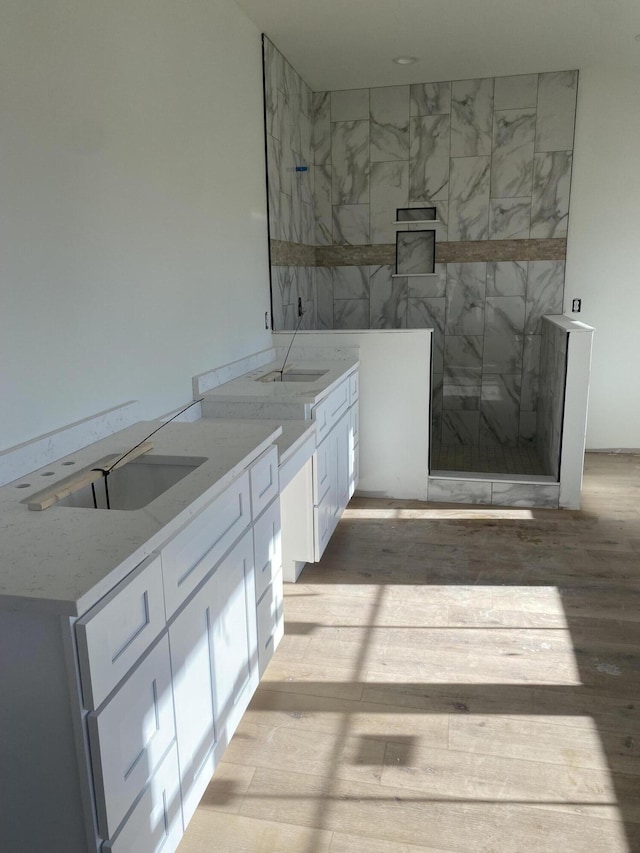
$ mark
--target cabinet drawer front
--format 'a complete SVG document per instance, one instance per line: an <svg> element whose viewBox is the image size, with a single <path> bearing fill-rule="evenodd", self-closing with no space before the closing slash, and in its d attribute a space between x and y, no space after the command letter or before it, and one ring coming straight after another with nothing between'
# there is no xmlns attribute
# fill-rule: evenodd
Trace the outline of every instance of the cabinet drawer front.
<svg viewBox="0 0 640 853"><path fill-rule="evenodd" d="M155 555L146 560L95 607L76 623L76 631L84 706L89 710L95 710L130 669L161 632L165 623L165 614L161 564L159 556Z"/></svg>
<svg viewBox="0 0 640 853"><path fill-rule="evenodd" d="M102 845L102 850L111 853L173 853L177 848L181 838L183 829L180 805L180 791L177 752L174 744L163 760L150 782L147 788L115 839L107 841Z"/></svg>
<svg viewBox="0 0 640 853"><path fill-rule="evenodd" d="M250 470L252 517L255 519L279 492L278 466L278 454L276 446L272 446L255 461Z"/></svg>
<svg viewBox="0 0 640 853"><path fill-rule="evenodd" d="M316 440L318 444L327 436L330 430L331 426L329 414L329 400L327 398L316 405L312 411L312 417L316 424Z"/></svg>
<svg viewBox="0 0 640 853"><path fill-rule="evenodd" d="M268 664L284 633L283 594L283 584L282 573L278 572L274 577L259 603L257 609L258 652L260 676L262 676Z"/></svg>
<svg viewBox="0 0 640 853"><path fill-rule="evenodd" d="M129 808L147 783L175 737L175 732L168 639L165 635L122 685L101 712L88 714L88 722L100 833L105 837L112 837Z"/></svg>
<svg viewBox="0 0 640 853"><path fill-rule="evenodd" d="M349 376L349 386L350 404L352 405L358 400L359 396L359 372L357 371Z"/></svg>
<svg viewBox="0 0 640 853"><path fill-rule="evenodd" d="M331 393L328 398L329 406L329 417L332 428L349 408L349 381L345 380L335 389Z"/></svg>
<svg viewBox="0 0 640 853"><path fill-rule="evenodd" d="M336 388L323 400L314 407L312 415L316 423L316 433L318 445L326 437L334 426L349 407L350 386L349 379L345 380Z"/></svg>
<svg viewBox="0 0 640 853"><path fill-rule="evenodd" d="M162 568L164 580L166 615L170 617L216 564L249 524L251 519L249 477L248 472L244 472L232 485L195 518L188 523L162 550Z"/></svg>
<svg viewBox="0 0 640 853"><path fill-rule="evenodd" d="M277 572L281 571L282 562L280 500L275 500L253 526L254 539L256 600L259 600Z"/></svg>

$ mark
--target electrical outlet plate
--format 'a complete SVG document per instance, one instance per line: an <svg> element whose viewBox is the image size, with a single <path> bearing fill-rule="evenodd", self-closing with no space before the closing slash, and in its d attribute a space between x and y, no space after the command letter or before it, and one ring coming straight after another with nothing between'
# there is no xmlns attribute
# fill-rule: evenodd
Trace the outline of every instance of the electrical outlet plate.
<svg viewBox="0 0 640 853"><path fill-rule="evenodd" d="M576 298L572 300L572 313L579 313L581 310L581 299L577 298Z"/></svg>

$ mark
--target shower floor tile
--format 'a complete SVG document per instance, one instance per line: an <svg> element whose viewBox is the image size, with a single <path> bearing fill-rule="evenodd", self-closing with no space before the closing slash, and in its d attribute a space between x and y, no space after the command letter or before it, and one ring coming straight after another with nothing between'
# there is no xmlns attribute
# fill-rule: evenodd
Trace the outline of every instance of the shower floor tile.
<svg viewBox="0 0 640 853"><path fill-rule="evenodd" d="M476 446L454 445L436 445L432 447L431 458L431 470L458 471L481 473L487 473L529 475L544 475L545 472L534 448L523 447Z"/></svg>

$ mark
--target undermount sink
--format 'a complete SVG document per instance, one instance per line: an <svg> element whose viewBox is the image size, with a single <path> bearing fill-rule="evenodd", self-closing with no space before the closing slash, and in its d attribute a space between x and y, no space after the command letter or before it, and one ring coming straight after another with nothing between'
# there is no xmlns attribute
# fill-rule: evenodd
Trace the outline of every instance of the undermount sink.
<svg viewBox="0 0 640 853"><path fill-rule="evenodd" d="M108 476L108 490L109 506L107 506L107 495L104 476L94 482L95 500L91 485L86 486L57 501L56 505L64 507L122 510L136 510L142 508L158 497L206 461L204 457L156 455L147 455L136 458L113 470Z"/></svg>
<svg viewBox="0 0 640 853"><path fill-rule="evenodd" d="M325 375L329 370L318 371L314 370L295 369L294 368L287 371L282 372L278 370L273 371L255 380L262 382L313 382Z"/></svg>

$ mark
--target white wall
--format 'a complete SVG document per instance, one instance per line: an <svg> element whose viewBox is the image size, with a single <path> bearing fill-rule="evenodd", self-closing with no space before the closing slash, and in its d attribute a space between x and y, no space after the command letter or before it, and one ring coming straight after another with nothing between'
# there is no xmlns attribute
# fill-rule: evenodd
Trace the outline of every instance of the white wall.
<svg viewBox="0 0 640 853"><path fill-rule="evenodd" d="M142 416L156 416L191 399L191 376L269 345L270 335L264 328L264 312L269 309L260 34L231 0L46 0L3 0L0 50L0 450L129 399L140 399Z"/></svg>
<svg viewBox="0 0 640 853"><path fill-rule="evenodd" d="M569 314L572 298L582 298L582 313L571 316L595 327L587 437L587 448L640 448L640 382L638 368L640 360L640 205L640 110L637 103L640 86L640 55L639 66L635 74L598 68L588 68L580 72L565 291L565 312Z"/></svg>
<svg viewBox="0 0 640 853"><path fill-rule="evenodd" d="M325 348L356 347L359 352L360 479L357 494L375 497L426 500L429 457L429 421L431 330L302 331L296 336L294 357L313 357L313 350ZM289 346L290 334L282 333L273 335L274 346Z"/></svg>

